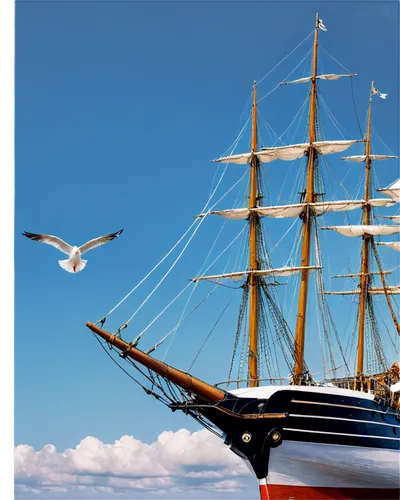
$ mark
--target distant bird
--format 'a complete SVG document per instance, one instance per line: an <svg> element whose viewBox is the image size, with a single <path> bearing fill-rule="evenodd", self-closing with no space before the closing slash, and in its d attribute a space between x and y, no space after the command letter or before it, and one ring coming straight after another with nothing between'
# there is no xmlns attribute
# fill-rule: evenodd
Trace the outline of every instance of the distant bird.
<svg viewBox="0 0 400 500"><path fill-rule="evenodd" d="M26 232L22 233L23 235L32 240L48 244L53 246L69 256L69 260L59 260L58 262L61 267L68 272L75 273L83 270L87 263L87 260L81 259L81 255L90 250L106 243L118 237L123 231L122 229L114 233L96 238L91 240L79 247L75 246L71 246L61 239L55 236L42 234L37 234Z"/></svg>

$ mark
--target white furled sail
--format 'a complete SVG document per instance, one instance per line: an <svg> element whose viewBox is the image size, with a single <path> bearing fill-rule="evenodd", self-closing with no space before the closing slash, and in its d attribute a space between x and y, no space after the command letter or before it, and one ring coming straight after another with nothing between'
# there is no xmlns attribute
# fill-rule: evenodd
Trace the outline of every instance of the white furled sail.
<svg viewBox="0 0 400 500"><path fill-rule="evenodd" d="M339 140L335 141L319 141L312 143L317 150L319 154L326 155L334 153L341 152L347 149L354 144L358 142L366 142L363 140Z"/></svg>
<svg viewBox="0 0 400 500"><path fill-rule="evenodd" d="M273 218L286 218L297 217L303 212L305 208L305 204L295 204L291 205L274 206L264 207L259 207L251 210L254 211L260 216L265 216Z"/></svg>
<svg viewBox="0 0 400 500"><path fill-rule="evenodd" d="M209 212L209 214L214 215L219 215L232 220L246 220L249 215L249 209L247 208L239 208L237 209L230 209L217 211L213 211ZM201 214L197 217L203 217L207 214Z"/></svg>
<svg viewBox="0 0 400 500"><path fill-rule="evenodd" d="M279 159L287 161L294 160L304 156L309 147L309 143L301 143L303 144L298 144L286 146L266 148L262 148L261 152L254 153L259 157L260 161L267 163Z"/></svg>
<svg viewBox="0 0 400 500"><path fill-rule="evenodd" d="M305 203L289 205L265 207L258 207L252 210L261 216L266 216L276 218L286 218L299 216L308 206L318 215L328 212L337 212L348 211L359 208L366 202L363 200L345 200L343 201L321 202L309 203Z"/></svg>
<svg viewBox="0 0 400 500"><path fill-rule="evenodd" d="M357 76L357 74L322 74L324 75L320 75L316 76L316 79L327 80L336 80L343 77L350 77ZM291 81L285 82L283 82L279 85L281 86L289 84L305 83L310 81L312 80L312 76L302 78Z"/></svg>
<svg viewBox="0 0 400 500"><path fill-rule="evenodd" d="M354 155L356 156L352 156L342 157L341 160L347 161L360 162L364 162L368 156L364 155ZM379 160L394 159L398 159L399 157L398 156L390 155L369 155L370 160Z"/></svg>
<svg viewBox="0 0 400 500"><path fill-rule="evenodd" d="M281 218L287 218L298 217L309 206L317 216L329 212L339 212L350 211L361 207L366 204L365 200L343 200L341 201L333 201L309 203L303 203L287 205L282 205L262 207L252 208L254 209L243 208L220 210L201 214L197 217L203 217L208 214L215 215L219 215L232 220L246 220L251 211L262 217ZM396 202L387 198L369 200L368 204L379 207L396 205Z"/></svg>
<svg viewBox="0 0 400 500"><path fill-rule="evenodd" d="M372 236L389 235L393 234L400 233L400 226L390 225L350 225L346 226L331 226L320 228L325 229L334 230L339 233L345 236L352 237L367 235Z"/></svg>
<svg viewBox="0 0 400 500"><path fill-rule="evenodd" d="M249 163L251 159L252 153L245 153L243 154L239 154L226 157L222 157L215 160L211 160L214 162L226 163L243 164L247 164Z"/></svg>
<svg viewBox="0 0 400 500"><path fill-rule="evenodd" d="M386 246L388 246L392 248L393 250L398 251L400 252L400 241L395 241L397 242L378 242L377 245Z"/></svg>
<svg viewBox="0 0 400 500"><path fill-rule="evenodd" d="M396 204L396 201L386 198L378 198L374 199L370 199L368 202L369 205L377 207L388 207L392 206Z"/></svg>
<svg viewBox="0 0 400 500"><path fill-rule="evenodd" d="M285 277L295 275L306 269L312 271L318 269L322 269L322 266L301 266L299 267L286 267L273 269L259 270L250 270L223 274L206 276L202 276L195 278L191 279L191 281L196 282L203 280L209 280L214 281L222 279L230 279L234 281L239 281L243 279L250 274L253 274L259 276L272 276Z"/></svg>
<svg viewBox="0 0 400 500"><path fill-rule="evenodd" d="M392 198L395 202L400 203L400 178L388 187L384 189L379 189L378 191L383 193L388 196Z"/></svg>
<svg viewBox="0 0 400 500"><path fill-rule="evenodd" d="M310 143L302 143L293 145L274 147L264 148L260 151L254 153L262 163L268 163L278 159L286 161L291 161L300 158L306 154L310 146ZM319 154L325 155L344 151L357 142L366 142L363 138L362 140L347 140L325 141L318 141L312 143ZM212 162L242 164L249 164L253 153L249 152L246 153L223 157L211 161L214 161Z"/></svg>
<svg viewBox="0 0 400 500"><path fill-rule="evenodd" d="M361 207L365 202L364 200L357 201L353 201L349 200L350 201L342 201L322 202L318 202L309 204L316 214L319 215L328 212L340 212L353 210Z"/></svg>

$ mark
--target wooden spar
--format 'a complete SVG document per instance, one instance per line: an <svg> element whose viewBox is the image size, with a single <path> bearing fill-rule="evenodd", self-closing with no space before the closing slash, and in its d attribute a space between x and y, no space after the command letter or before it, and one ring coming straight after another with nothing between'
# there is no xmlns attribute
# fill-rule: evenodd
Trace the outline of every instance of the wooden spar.
<svg viewBox="0 0 400 500"><path fill-rule="evenodd" d="M258 368L258 278L253 272L249 276L249 350L248 367L250 383L250 387L255 387L259 385ZM251 212L249 218L249 264L250 270L258 270L259 266L257 256L257 236L259 217L255 212ZM250 168L250 190L248 206L249 209L256 208L258 201L257 182L259 161L257 156L253 154L251 161ZM257 111L256 88L256 82L254 82L252 117L252 142L251 147L253 153L257 150Z"/></svg>
<svg viewBox="0 0 400 500"><path fill-rule="evenodd" d="M225 397L225 392L202 381L196 378L191 375L174 368L156 359L133 347L129 347L127 343L118 337L107 332L99 328L93 324L87 321L86 326L109 343L125 353L129 357L158 374L162 377L176 384L181 388L211 401L222 401Z"/></svg>
<svg viewBox="0 0 400 500"><path fill-rule="evenodd" d="M310 146L308 156L307 179L306 195L304 200L306 204L315 202L316 198L314 190L314 168L316 155L316 151L312 144L316 139L316 103L317 85L316 81L317 71L317 58L319 18L317 13L314 41L311 88L309 120L309 138ZM295 354L294 377L294 383L300 384L302 379L304 360L304 352L305 330L307 306L308 284L309 269L304 269L301 274L301 279L299 291L298 311L297 318L295 336ZM311 210L308 206L303 218L301 261L301 266L309 267L310 263L310 254L311 238L313 219Z"/></svg>
<svg viewBox="0 0 400 500"><path fill-rule="evenodd" d="M370 175L371 161L368 155L371 154L371 113L374 82L372 80L368 112L368 118L366 144L366 183L365 190L366 192L368 186L368 196L370 196L370 188L367 184L367 180L370 185ZM361 304L363 289L365 290L365 285L360 279L360 287L359 318L361 313L363 313L362 321L363 325L361 331L361 318L359 325L358 355L357 358L357 374L362 374L362 369L360 372L358 368L363 368L361 356L359 351L364 347L365 327L365 304L363 307L363 312L361 308ZM390 312L398 334L400 334L400 326L393 308L390 295L388 292L386 282L382 268L377 255L375 245L373 245L372 248L375 255L383 288ZM371 208L369 205L363 207L364 211L363 224L365 224L364 219L366 212L366 208L368 208L369 214L369 222L371 219L370 214ZM368 258L369 249L367 240L366 248L365 250ZM364 256L365 237L364 235L363 255ZM366 297L363 297L364 304ZM368 240L373 240L372 236ZM361 339L361 334L363 338Z"/></svg>
<svg viewBox="0 0 400 500"><path fill-rule="evenodd" d="M362 235L362 253L361 266L360 291L358 313L358 332L357 355L357 368L356 372L357 376L362 375L364 370L365 330L366 303L368 296L368 289L370 284L369 267L369 250L371 239L369 235ZM374 82L372 82L368 110L368 115L365 152L366 159L365 172L365 179L364 198L366 202L362 207L363 213L363 224L368 226L371 222L371 207L369 203L370 197L370 180L371 160L370 156L371 152L371 118L372 90Z"/></svg>

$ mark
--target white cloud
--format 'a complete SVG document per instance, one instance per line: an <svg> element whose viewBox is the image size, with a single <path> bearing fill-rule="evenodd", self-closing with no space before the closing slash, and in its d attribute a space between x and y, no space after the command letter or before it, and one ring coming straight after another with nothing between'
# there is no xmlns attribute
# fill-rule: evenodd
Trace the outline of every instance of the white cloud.
<svg viewBox="0 0 400 500"><path fill-rule="evenodd" d="M221 498L229 492L229 498L249 498L249 484L253 485L255 490L257 485L243 461L228 449L221 440L206 430L191 433L184 428L176 432L163 432L154 443L148 444L127 435L111 444L107 444L92 436L85 437L74 449L69 449L59 453L53 445L47 445L38 451L27 445L20 445L15 448L15 478L17 498L70 498L72 493L78 498L190 498Z"/></svg>

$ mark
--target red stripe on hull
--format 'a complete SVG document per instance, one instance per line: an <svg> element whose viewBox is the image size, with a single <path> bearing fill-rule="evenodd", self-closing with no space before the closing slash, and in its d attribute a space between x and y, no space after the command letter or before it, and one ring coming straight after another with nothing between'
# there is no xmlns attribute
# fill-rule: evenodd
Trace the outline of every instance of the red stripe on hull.
<svg viewBox="0 0 400 500"><path fill-rule="evenodd" d="M260 487L260 499L263 500L398 500L400 497L400 489L361 488L345 488L323 487L294 486L284 485L268 485L262 484Z"/></svg>

